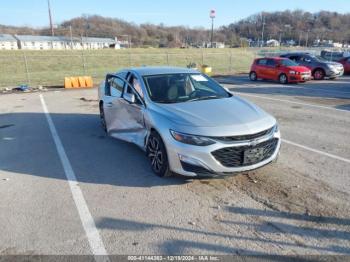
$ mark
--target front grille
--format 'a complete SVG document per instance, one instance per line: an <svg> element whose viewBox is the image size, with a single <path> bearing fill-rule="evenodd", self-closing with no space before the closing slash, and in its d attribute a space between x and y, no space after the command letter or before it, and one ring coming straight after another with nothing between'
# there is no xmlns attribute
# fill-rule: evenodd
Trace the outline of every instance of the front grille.
<svg viewBox="0 0 350 262"><path fill-rule="evenodd" d="M262 137L272 132L273 126L272 128L253 134L244 135L234 136L230 136L214 137L210 137L213 139L218 140L224 142L242 141L251 140Z"/></svg>
<svg viewBox="0 0 350 262"><path fill-rule="evenodd" d="M228 147L224 148L214 151L211 153L215 158L218 161L225 167L241 167L246 166L253 165L260 162L265 160L271 157L275 151L278 143L278 138L274 138L254 146L250 146ZM255 155L254 150L257 150L256 154Z"/></svg>

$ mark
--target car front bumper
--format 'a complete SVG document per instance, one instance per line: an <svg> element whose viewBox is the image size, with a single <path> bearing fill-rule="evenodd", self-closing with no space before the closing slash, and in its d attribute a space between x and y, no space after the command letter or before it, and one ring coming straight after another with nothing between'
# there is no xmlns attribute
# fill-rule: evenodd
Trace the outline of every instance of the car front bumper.
<svg viewBox="0 0 350 262"><path fill-rule="evenodd" d="M290 75L289 77L289 81L292 82L300 82L307 81L311 80L311 74L299 74L297 75Z"/></svg>
<svg viewBox="0 0 350 262"><path fill-rule="evenodd" d="M170 168L174 172L183 175L192 177L199 176L215 176L222 175L224 176L256 169L261 167L275 160L278 156L281 142L279 131L274 131L270 134L253 141L254 145L252 145L252 141L246 141L230 143L224 142L216 142L215 144L208 146L196 146L184 144L177 141L172 138L170 139L165 139L166 143L167 152ZM223 149L228 150L238 148L236 149L245 148L259 148L259 145L264 145L274 139L275 142L273 150L268 156L260 161L249 164L244 164L234 167L225 165L221 160L212 154Z"/></svg>
<svg viewBox="0 0 350 262"><path fill-rule="evenodd" d="M343 75L344 73L344 69L339 69L341 70L326 70L326 75L324 76L332 78L333 77L338 77Z"/></svg>

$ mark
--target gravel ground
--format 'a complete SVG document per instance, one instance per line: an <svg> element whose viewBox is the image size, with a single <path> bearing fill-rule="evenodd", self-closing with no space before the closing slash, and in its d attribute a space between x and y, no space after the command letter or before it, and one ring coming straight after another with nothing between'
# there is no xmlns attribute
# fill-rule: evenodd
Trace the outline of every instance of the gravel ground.
<svg viewBox="0 0 350 262"><path fill-rule="evenodd" d="M82 193L107 253L112 254L245 254L313 255L317 254L350 255L350 138L350 77L344 77L335 81L310 82L303 84L282 86L273 82L249 82L245 76L233 76L218 79L236 94L256 103L278 119L284 141L278 162L255 171L223 178L207 179L188 179L178 176L162 179L153 175L143 152L133 145L107 137L99 126L97 99L97 90L57 90L45 92L6 94L0 96L0 223L2 227L0 241L0 254L92 254L88 238L83 226L61 163L38 94L43 95L52 119L65 151L77 179L76 185Z"/></svg>

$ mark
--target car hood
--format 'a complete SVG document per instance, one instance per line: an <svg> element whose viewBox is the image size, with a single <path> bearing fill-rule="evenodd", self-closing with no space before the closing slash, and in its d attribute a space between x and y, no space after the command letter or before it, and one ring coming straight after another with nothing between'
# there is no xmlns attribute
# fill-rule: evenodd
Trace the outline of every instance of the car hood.
<svg viewBox="0 0 350 262"><path fill-rule="evenodd" d="M328 65L338 66L342 66L342 64L338 62L326 61L328 62L323 62Z"/></svg>
<svg viewBox="0 0 350 262"><path fill-rule="evenodd" d="M275 123L275 119L255 105L237 96L233 96L229 98L205 100L170 104L155 104L154 110L176 124L185 126L200 127L209 127L232 126L244 125L251 126L255 122L259 122L259 126L264 121L267 125L266 129Z"/></svg>
<svg viewBox="0 0 350 262"><path fill-rule="evenodd" d="M310 71L310 69L304 66L289 66L288 68L297 72L306 72Z"/></svg>

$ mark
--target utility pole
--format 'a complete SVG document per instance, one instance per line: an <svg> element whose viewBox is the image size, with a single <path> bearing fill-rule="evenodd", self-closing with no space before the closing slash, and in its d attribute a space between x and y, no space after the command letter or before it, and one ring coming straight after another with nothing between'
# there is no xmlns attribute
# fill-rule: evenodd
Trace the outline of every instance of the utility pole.
<svg viewBox="0 0 350 262"><path fill-rule="evenodd" d="M262 28L261 43L261 47L263 47L264 41L264 31L265 23L265 19L263 15L263 13L261 13L262 21Z"/></svg>
<svg viewBox="0 0 350 262"><path fill-rule="evenodd" d="M306 41L306 42L305 46L308 47L308 43L309 33L310 30L307 30Z"/></svg>
<svg viewBox="0 0 350 262"><path fill-rule="evenodd" d="M54 29L52 19L51 8L50 4L50 0L47 0L48 6L49 19L51 32L51 35L54 36Z"/></svg>
<svg viewBox="0 0 350 262"><path fill-rule="evenodd" d="M214 19L216 16L216 14L215 10L211 10L210 13L210 17L212 21L211 28L211 48L213 48L213 37L214 23Z"/></svg>
<svg viewBox="0 0 350 262"><path fill-rule="evenodd" d="M72 26L71 25L69 26L70 34L71 48L72 50L73 48L73 41L72 30Z"/></svg>

